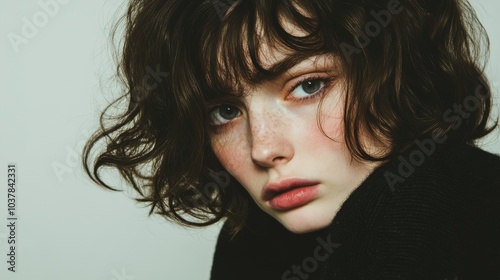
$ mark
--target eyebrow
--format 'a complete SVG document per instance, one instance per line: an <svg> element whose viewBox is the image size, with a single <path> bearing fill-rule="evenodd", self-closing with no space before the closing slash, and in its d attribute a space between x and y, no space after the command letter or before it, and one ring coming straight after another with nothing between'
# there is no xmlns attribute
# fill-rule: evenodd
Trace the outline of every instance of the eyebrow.
<svg viewBox="0 0 500 280"><path fill-rule="evenodd" d="M269 68L264 71L259 71L256 76L251 82L260 83L267 81L273 80L282 76L288 72L293 72L292 70L295 68L300 67L301 64L310 59L314 57L320 58L326 55L325 53L321 54L300 54L296 53L291 55L286 56L285 58L274 64Z"/></svg>
<svg viewBox="0 0 500 280"><path fill-rule="evenodd" d="M294 76L301 75L305 72L309 72L312 68L313 69L335 73L335 75L339 75L342 71L340 61L336 55L326 54L318 54L304 57L300 57L297 59L291 59L285 58L286 61L281 61L271 67L271 69L275 71L272 79L283 79L287 76L289 78Z"/></svg>
<svg viewBox="0 0 500 280"><path fill-rule="evenodd" d="M332 55L333 54L325 52L303 53L295 52L292 54L288 55L268 68L260 70L254 65L255 72L247 77L245 85L251 88L252 86L284 78L285 74L296 72L295 68L302 68L301 64L313 58L312 65L315 66L315 61L324 58L328 55ZM216 90L216 92L224 93L222 96L214 97L214 100L236 97L240 98L246 95L246 91L244 88L243 84L238 83L221 90ZM335 54L332 58L337 61L332 64L332 68L339 64L338 59L335 59L336 55Z"/></svg>

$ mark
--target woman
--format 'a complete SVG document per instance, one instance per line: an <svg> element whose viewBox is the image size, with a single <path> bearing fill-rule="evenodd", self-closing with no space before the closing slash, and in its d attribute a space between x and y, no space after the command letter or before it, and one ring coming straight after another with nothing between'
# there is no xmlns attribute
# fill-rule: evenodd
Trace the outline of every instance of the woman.
<svg viewBox="0 0 500 280"><path fill-rule="evenodd" d="M132 0L128 10L120 71L128 90L120 100L127 103L127 111L108 122L102 119L102 129L90 140L84 151L84 163L90 176L101 185L112 189L98 175L99 168L114 166L141 196L138 200L151 204L151 211L188 226L203 226L226 220L218 241L212 271L212 279L500 279L500 158L474 147L476 142L495 128L497 123L490 124L491 91L480 63L480 46L487 38L468 3L464 1L357 0L351 1L329 0L301 1L271 0L241 1ZM92 161L90 153L102 139L107 147Z"/></svg>

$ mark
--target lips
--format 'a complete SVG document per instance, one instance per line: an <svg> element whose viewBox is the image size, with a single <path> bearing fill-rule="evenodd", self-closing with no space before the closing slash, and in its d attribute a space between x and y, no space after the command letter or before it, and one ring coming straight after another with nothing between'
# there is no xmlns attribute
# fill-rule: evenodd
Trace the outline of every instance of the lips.
<svg viewBox="0 0 500 280"><path fill-rule="evenodd" d="M275 183L270 183L265 186L262 197L264 201L268 201L271 207L277 210L287 210L301 206L308 203L316 197L318 192L318 186L320 182L311 180L293 178L289 178Z"/></svg>

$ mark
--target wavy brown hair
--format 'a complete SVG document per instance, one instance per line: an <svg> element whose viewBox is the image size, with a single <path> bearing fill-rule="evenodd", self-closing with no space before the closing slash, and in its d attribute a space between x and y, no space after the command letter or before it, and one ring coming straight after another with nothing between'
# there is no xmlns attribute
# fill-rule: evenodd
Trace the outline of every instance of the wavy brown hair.
<svg viewBox="0 0 500 280"><path fill-rule="evenodd" d="M211 126L208 119L210 100L238 92L242 83L257 83L281 74L298 62L311 56L329 54L340 60L347 82L344 116L346 143L355 160L381 161L393 158L410 147L416 139L430 136L437 131L451 142L471 143L489 133L495 126L487 128L491 106L491 90L484 74L483 59L487 56L488 38L469 3L457 0L310 0L306 1L290 0L131 0L126 14L120 22L125 24L125 36L121 45L118 75L126 86L125 94L101 114L101 127L88 142L83 151L83 163L87 172L95 182L109 189L115 189L104 181L99 171L105 167L115 167L140 196L136 200L149 204L151 210L180 223L191 226L205 226L226 218L235 232L243 225L249 197L240 184L223 169L210 148ZM291 55L271 67L265 68L258 54L263 42L284 50ZM469 117L454 121L446 114L453 106L462 104L473 95L479 97ZM359 140L362 132L387 144L390 149L383 155L370 154ZM285 19L304 31L305 36L295 36L288 33L283 25ZM123 113L109 117L111 111L121 100L126 103Z"/></svg>

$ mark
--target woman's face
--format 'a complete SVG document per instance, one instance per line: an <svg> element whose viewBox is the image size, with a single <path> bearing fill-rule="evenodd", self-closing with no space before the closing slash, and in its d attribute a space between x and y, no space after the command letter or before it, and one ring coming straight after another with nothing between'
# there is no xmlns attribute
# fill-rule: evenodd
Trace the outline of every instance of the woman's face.
<svg viewBox="0 0 500 280"><path fill-rule="evenodd" d="M246 87L246 91L238 104L221 104L210 112L211 123L217 127L211 142L214 153L227 171L245 188L261 209L276 219L289 230L295 233L304 233L320 229L329 225L343 202L373 169L375 164L362 163L352 160L343 138L343 113L345 84L340 65L330 56L316 56L301 62L276 79ZM263 61L267 61L271 65L283 56L281 52L269 51ZM318 106L323 95L323 104L318 111ZM320 128L318 120L320 120L324 133Z"/></svg>

